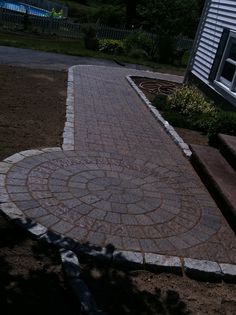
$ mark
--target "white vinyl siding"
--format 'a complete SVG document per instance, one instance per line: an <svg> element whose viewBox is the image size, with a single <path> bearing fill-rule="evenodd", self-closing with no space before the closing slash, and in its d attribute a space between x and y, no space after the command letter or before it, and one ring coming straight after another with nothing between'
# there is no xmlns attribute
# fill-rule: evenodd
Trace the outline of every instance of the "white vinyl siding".
<svg viewBox="0 0 236 315"><path fill-rule="evenodd" d="M210 72L218 47L221 38L222 32L224 28L228 28L233 31L236 31L236 0L207 0L205 15L202 20L202 24L195 40L195 46L193 49L192 59L190 62L191 72L204 82L208 82Z"/></svg>

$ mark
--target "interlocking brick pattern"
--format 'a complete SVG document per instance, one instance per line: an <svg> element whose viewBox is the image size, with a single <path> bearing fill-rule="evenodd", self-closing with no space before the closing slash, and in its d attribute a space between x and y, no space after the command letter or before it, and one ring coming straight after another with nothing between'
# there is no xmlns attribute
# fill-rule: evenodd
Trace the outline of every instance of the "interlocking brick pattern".
<svg viewBox="0 0 236 315"><path fill-rule="evenodd" d="M225 263L236 263L236 252L235 237L214 202L187 160L177 146L158 123L125 80L127 74L137 75L145 73L132 70L100 67L78 67L74 69L75 75L75 150L69 151L47 152L19 160L6 174L6 188L9 198L25 215L55 232L72 238L82 243L103 246L111 244L119 250L161 254L209 260ZM151 78L168 79L160 74L150 74ZM146 71L144 76L150 75Z"/></svg>

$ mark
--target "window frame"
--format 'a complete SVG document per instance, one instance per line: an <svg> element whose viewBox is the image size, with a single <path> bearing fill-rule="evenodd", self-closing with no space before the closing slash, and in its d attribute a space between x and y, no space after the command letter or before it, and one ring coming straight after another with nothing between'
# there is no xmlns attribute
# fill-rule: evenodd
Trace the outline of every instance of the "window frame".
<svg viewBox="0 0 236 315"><path fill-rule="evenodd" d="M236 97L236 60L231 60L233 59L228 58L232 44L235 43L236 45L236 32L230 31L222 57L220 63L214 82L216 84L222 88L233 96ZM231 64L235 67L234 75L233 76L232 81L228 81L227 79L222 76L222 73L225 65L225 61Z"/></svg>

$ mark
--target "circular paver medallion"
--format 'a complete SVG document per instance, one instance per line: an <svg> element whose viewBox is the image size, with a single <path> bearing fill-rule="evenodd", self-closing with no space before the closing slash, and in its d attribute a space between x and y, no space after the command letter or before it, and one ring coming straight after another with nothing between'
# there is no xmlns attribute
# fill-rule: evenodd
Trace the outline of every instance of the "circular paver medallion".
<svg viewBox="0 0 236 315"><path fill-rule="evenodd" d="M52 214L56 214L58 218L80 225L80 218L85 215L89 218L103 221L108 223L134 225L144 224L151 225L158 222L162 223L168 221L178 213L180 208L180 198L175 198L176 210L167 214L162 200L168 200L175 191L167 184L166 177L171 183L171 176L165 174L169 173L168 168L154 166L155 170L144 168L144 161L139 161L140 164L128 164L124 160L93 158L88 159L84 158L66 158L43 163L39 166L34 168L28 175L29 189L33 198L38 200L39 204ZM42 187L37 185L41 183L48 186L48 198L38 198L42 193ZM152 216L155 214L160 217L153 220L147 216L148 214ZM65 209L59 213L56 208Z"/></svg>
<svg viewBox="0 0 236 315"><path fill-rule="evenodd" d="M173 166L164 166L148 163L142 160L137 160L119 156L109 157L103 157L101 153L88 158L72 151L71 157L61 152L56 154L27 158L11 169L7 176L7 187L10 198L26 216L31 218L57 233L71 237L78 241L104 246L110 242L118 248L149 251L157 250L157 241L166 239L166 249L175 250L174 242L178 240L179 235L183 235L195 245L209 238L216 231L210 230L201 235L201 240L193 237L194 233L198 234L198 226L204 218L198 202L194 198L188 185L189 177L179 170L173 171ZM220 224L215 217L215 229L219 228ZM182 241L181 246L186 247L191 245ZM191 177L191 185L195 190L194 181ZM191 235L185 234L191 231ZM25 182L25 187L21 184Z"/></svg>

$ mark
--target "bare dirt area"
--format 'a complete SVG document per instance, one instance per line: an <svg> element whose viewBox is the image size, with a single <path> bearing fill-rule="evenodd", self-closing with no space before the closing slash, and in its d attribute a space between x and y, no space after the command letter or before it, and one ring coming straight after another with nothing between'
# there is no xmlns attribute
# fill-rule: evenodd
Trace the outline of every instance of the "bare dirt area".
<svg viewBox="0 0 236 315"><path fill-rule="evenodd" d="M111 315L194 314L232 315L236 314L236 286L228 283L209 283L192 280L188 278L164 273L156 274L142 270L136 271L124 271L91 261L82 259L81 263L82 271L81 275L88 285L99 307ZM65 281L61 268L59 256L56 249L37 242L30 238L28 234L0 216L0 301L1 313L9 315L22 313L27 314L80 314L79 307ZM2 159L21 150L39 147L56 146L61 145L61 136L64 124L67 74L63 72L36 70L5 66L0 66L0 158Z"/></svg>
<svg viewBox="0 0 236 315"><path fill-rule="evenodd" d="M26 149L61 145L61 137L65 119L65 106L67 82L67 72L35 70L0 65L0 161L12 154ZM79 314L79 306L73 297L65 282L61 268L60 260L57 249L46 247L31 239L26 233L9 222L0 214L0 306L2 314L48 314L52 311L58 314Z"/></svg>
<svg viewBox="0 0 236 315"><path fill-rule="evenodd" d="M67 73L63 72L42 70L36 70L0 65L0 129L0 160L10 155L23 150L41 147L60 146L61 142L61 137L65 119L65 108Z"/></svg>
<svg viewBox="0 0 236 315"><path fill-rule="evenodd" d="M49 314L53 313L62 315L71 314L80 314L79 309L79 305L67 285L64 278L61 266L59 254L56 249L37 242L29 238L28 234L23 231L0 216L0 302L1 314L15 315L16 314Z"/></svg>
<svg viewBox="0 0 236 315"><path fill-rule="evenodd" d="M82 264L83 271L82 275L88 285L93 293L98 305L110 315L154 315L158 314L167 315L173 314L182 315L192 314L207 315L232 315L236 313L236 286L232 284L220 283L213 283L201 282L190 279L185 276L180 276L172 274L164 273L155 274L144 270L131 271L109 268L101 264L96 264L86 261L86 264Z"/></svg>

